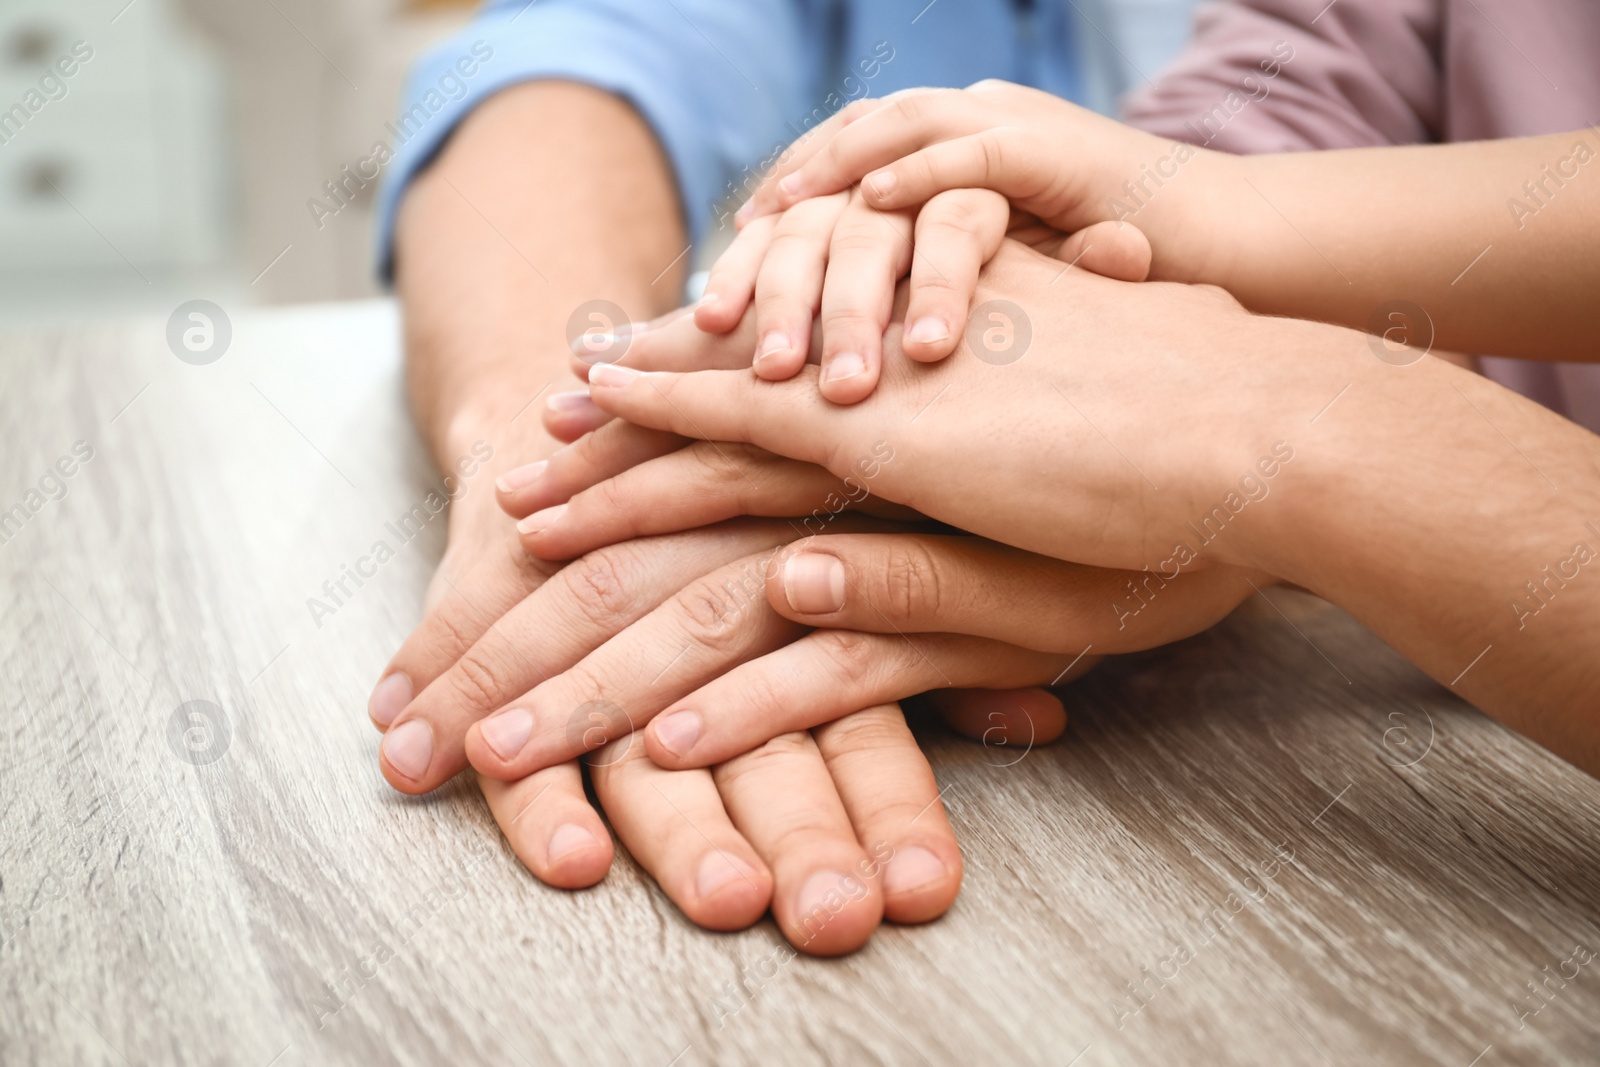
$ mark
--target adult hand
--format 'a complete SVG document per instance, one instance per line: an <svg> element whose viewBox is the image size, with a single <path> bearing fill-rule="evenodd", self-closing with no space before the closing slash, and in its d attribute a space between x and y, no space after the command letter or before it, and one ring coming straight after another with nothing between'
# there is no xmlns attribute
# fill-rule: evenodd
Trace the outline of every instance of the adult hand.
<svg viewBox="0 0 1600 1067"><path fill-rule="evenodd" d="M647 731L652 758L666 767L701 766L737 754L777 733L829 720L857 703L896 699L943 685L1014 685L1053 679L1009 672L1085 664L1087 655L1142 650L1206 629L1271 579L1263 573L1216 566L1185 575L1109 570L1062 562L974 538L909 533L838 535L845 512L871 500L864 488L894 455L842 479L819 467L774 456L749 446L702 442L625 471L608 483L617 493L578 492L570 519L561 517L561 503L539 512L554 525L522 535L529 550L562 556L577 546L630 537L642 526L696 525L722 513L794 513L816 499L831 502L800 521L810 534L771 557L741 561L720 581L739 601L707 622L692 619L694 605L667 604L578 666L579 685L601 685L642 714L617 728L638 729L660 712ZM681 640L687 630L769 627L777 616L822 629L758 655L733 657L705 672L712 680L666 708L633 692L624 675L640 649ZM514 776L567 756L574 742L557 733L558 709L574 701L573 682L560 677L470 730L467 748L474 766L489 776ZM610 475L634 459L629 438L653 433L620 421L554 457L525 505L547 504ZM1059 653L1062 658L1033 667L1017 648ZM762 643L756 634L739 641L719 632L724 647L754 649ZM768 603L758 612L749 604L764 590Z"/></svg>
<svg viewBox="0 0 1600 1067"><path fill-rule="evenodd" d="M622 841L694 922L720 929L749 925L771 905L787 935L808 952L848 951L866 939L882 917L901 922L931 919L948 907L959 886L959 854L941 813L919 814L938 795L929 770L894 708L879 707L846 716L815 735L780 738L748 758L690 778L664 778L641 754L599 750L595 789ZM614 547L561 568L526 563L502 518L502 557L522 561L528 590L491 588L489 570L445 577L427 619L392 661L373 706L399 683L422 690L395 718L383 750L382 770L398 787L413 793L433 787L462 766L460 741L467 724L569 667L634 620L684 588L686 577L795 536L784 523L746 523ZM513 781L478 780L507 839L531 871L551 885L576 888L602 879L612 859L610 836L585 797L580 765L574 760ZM1040 691L1020 697L968 693L955 701L949 717L970 732L1050 739L1063 728L1060 703ZM584 752L604 743L607 708L597 695L567 708L563 722ZM849 908L830 915L824 935L811 915L820 886L837 884L842 873L868 886L843 889ZM888 849L893 860L878 882L861 875L863 861L875 876ZM509 598L515 602L496 619L487 612Z"/></svg>
<svg viewBox="0 0 1600 1067"><path fill-rule="evenodd" d="M1589 538L1600 503L1595 436L1531 401L1441 360L1420 358L1402 367L1376 355L1371 338L1337 326L1251 315L1221 291L1160 283L1130 285L1076 272L1009 242L986 268L978 294L1031 332L1031 346L1004 361L957 356L936 366L895 360L874 398L851 409L831 407L804 388L804 377L775 384L734 372L654 373L599 366L589 378L598 405L637 423L723 441L743 441L847 476L884 444L895 453L872 480L872 492L964 529L1059 558L1112 567L1149 568L1163 577L1215 563L1258 569L1311 590L1348 610L1437 680L1586 769L1600 768L1600 736L1593 719L1594 641L1600 640L1600 586L1571 581L1598 554ZM643 338L630 363L673 365L714 340L677 328ZM577 499L548 528L582 517ZM590 491L618 500L616 482ZM628 473L650 479L651 463Z"/></svg>
<svg viewBox="0 0 1600 1067"><path fill-rule="evenodd" d="M1296 336L1325 327L1252 317L1219 290L1156 283L1126 284L1083 273L1008 240L983 273L973 331L980 349L934 365L892 359L877 395L853 408L836 408L801 386L803 377L777 384L729 371L640 374L630 367L596 366L589 375L598 405L641 425L714 440L751 443L779 455L824 467L836 478L871 476L870 492L971 532L1046 555L1101 566L1175 574L1207 561L1255 566L1248 531L1294 456L1309 421L1349 383L1348 364L1299 357ZM635 338L627 360L637 367L716 364L707 347L749 345L748 336L712 337L682 320ZM594 499L632 507L620 484L599 485L542 524L547 534L582 519ZM689 462L676 453L630 469L628 486L677 487L681 479L662 477L665 464ZM726 506L713 494L687 494L663 520L683 520Z"/></svg>
<svg viewBox="0 0 1600 1067"><path fill-rule="evenodd" d="M1063 681L1081 659L1081 647L1063 655L982 637L937 632L914 640L899 633L867 634L833 630L810 631L772 610L763 592L773 561L773 549L762 545L755 553L733 561L686 585L565 671L508 700L504 706L467 729L465 749L474 767L482 774L510 781L580 755L599 740L616 738L645 726L664 708L727 675L758 676L773 683L758 694L746 683L752 715L767 722L763 736L725 754L729 759L776 735L827 723L853 711L942 687L1010 688ZM574 709L604 708L589 729L574 728ZM860 529L865 524L841 515L835 527Z"/></svg>

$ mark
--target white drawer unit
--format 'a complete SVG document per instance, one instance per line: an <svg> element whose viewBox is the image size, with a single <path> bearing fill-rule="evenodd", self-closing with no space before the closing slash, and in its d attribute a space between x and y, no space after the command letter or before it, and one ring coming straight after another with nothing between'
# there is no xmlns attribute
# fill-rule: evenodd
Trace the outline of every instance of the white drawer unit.
<svg viewBox="0 0 1600 1067"><path fill-rule="evenodd" d="M165 0L140 0L123 10L124 0L11 0L0 8L0 271L94 267L130 262L142 271L202 263L216 257L222 165L226 155L215 78L202 52L178 28Z"/></svg>

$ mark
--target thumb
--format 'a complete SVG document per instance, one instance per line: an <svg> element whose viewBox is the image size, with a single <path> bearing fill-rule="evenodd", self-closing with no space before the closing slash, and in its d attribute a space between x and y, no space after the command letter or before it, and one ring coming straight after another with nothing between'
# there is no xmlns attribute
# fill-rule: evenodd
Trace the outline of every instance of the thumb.
<svg viewBox="0 0 1600 1067"><path fill-rule="evenodd" d="M1054 253L1054 257L1064 262L1072 263L1099 275L1121 281L1140 282L1148 278L1152 261L1152 250L1148 239L1141 229L1128 222L1102 221L1068 235Z"/></svg>
<svg viewBox="0 0 1600 1067"><path fill-rule="evenodd" d="M930 691L920 700L941 716L953 731L988 747L1002 748L1008 751L1025 751L1029 746L1052 742L1064 732L1068 715L1061 701L1045 688L1031 687L1011 690L983 689L942 689Z"/></svg>

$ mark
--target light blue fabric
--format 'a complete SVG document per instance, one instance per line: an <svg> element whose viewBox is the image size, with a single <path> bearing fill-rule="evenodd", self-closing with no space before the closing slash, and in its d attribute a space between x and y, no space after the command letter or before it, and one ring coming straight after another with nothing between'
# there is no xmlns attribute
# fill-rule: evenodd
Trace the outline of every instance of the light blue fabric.
<svg viewBox="0 0 1600 1067"><path fill-rule="evenodd" d="M1187 39L1191 0L779 0L488 0L468 28L420 58L408 77L399 120L390 127L392 152L378 200L378 265L388 279L395 212L406 185L434 155L455 125L487 97L511 85L544 78L578 81L618 94L633 103L654 131L674 168L687 228L697 242L711 227L732 224L718 209L732 194L752 187L763 162L852 99L917 86L962 86L989 76L1029 84L1110 114L1122 92L1150 77Z"/></svg>

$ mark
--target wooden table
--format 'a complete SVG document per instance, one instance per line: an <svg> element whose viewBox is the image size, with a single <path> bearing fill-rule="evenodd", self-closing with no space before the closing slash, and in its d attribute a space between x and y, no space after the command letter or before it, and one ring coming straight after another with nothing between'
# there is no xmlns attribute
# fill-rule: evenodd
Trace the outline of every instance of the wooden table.
<svg viewBox="0 0 1600 1067"><path fill-rule="evenodd" d="M393 307L375 303L238 316L226 355L206 366L175 359L161 319L5 337L0 354L1 509L21 502L28 516L0 548L4 580L0 861L0 1063L9 1064L867 1064L1547 1064L1600 1062L1600 955L1600 870L1600 785L1451 698L1344 615L1310 598L1274 591L1202 638L1100 668L1072 690L1073 725L1061 743L1024 753L926 737L969 866L963 894L947 918L924 928L886 928L852 958L772 963L780 939L770 921L736 936L699 931L624 857L600 888L574 894L543 888L508 854L470 781L409 801L381 782L363 702L379 669L412 625L444 535L437 520L318 629L305 603L435 479L404 410ZM81 441L93 450L52 501L49 471ZM737 1012L724 991L746 971L763 976Z"/></svg>

